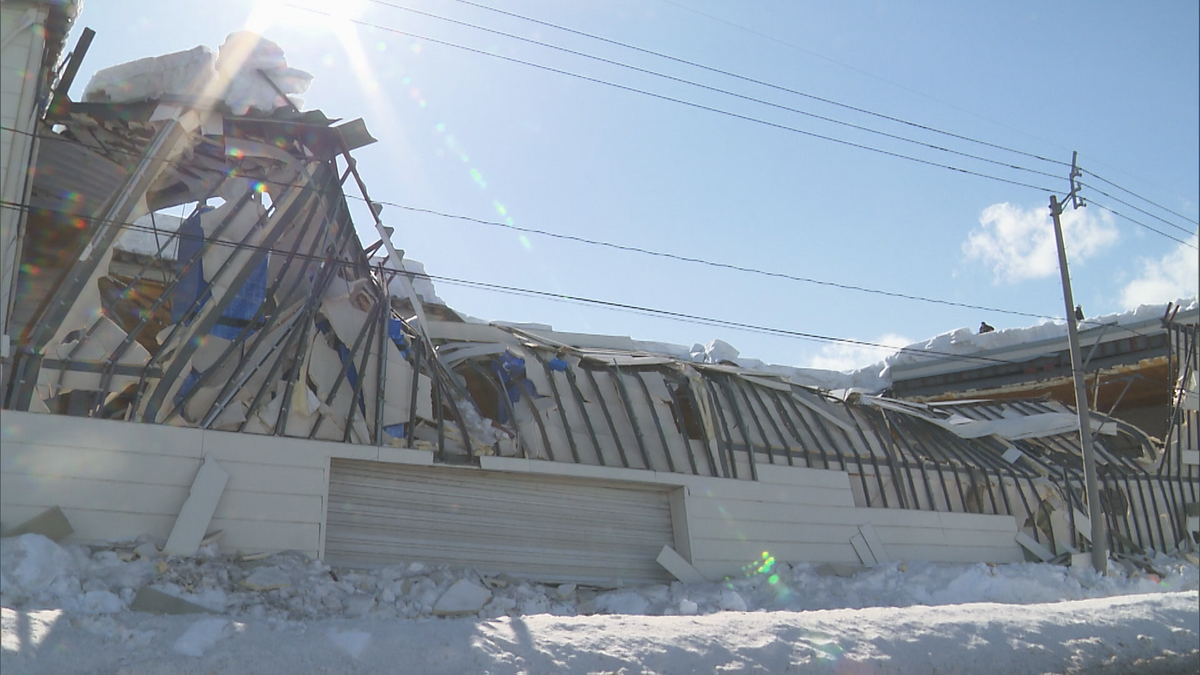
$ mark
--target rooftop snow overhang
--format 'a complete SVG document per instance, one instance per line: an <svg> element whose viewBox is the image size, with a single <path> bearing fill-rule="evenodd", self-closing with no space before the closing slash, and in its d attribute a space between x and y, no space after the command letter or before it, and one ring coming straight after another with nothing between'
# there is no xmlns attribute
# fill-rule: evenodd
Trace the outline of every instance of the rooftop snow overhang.
<svg viewBox="0 0 1200 675"><path fill-rule="evenodd" d="M1046 372L1048 364L1065 364L1069 374L1070 360L1066 334L1056 337L956 356L926 355L917 350L910 353L915 362L893 364L888 367L894 394L904 396L923 396L951 390L988 389L1028 381L1040 371ZM1134 364L1144 360L1165 356L1167 352L1166 334L1159 317L1125 324L1107 324L1080 331L1080 342L1084 357L1092 357L1085 366L1088 370ZM1196 322L1200 309L1192 309L1178 317L1181 322Z"/></svg>

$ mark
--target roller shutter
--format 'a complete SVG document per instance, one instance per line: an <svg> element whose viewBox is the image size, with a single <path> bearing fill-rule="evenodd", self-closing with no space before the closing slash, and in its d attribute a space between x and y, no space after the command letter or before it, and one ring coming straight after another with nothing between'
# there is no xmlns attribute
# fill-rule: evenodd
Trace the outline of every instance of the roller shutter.
<svg viewBox="0 0 1200 675"><path fill-rule="evenodd" d="M439 467L412 467L364 461L332 459L325 550L326 562L330 565L376 567L413 560L473 567L482 572L508 574L547 581L622 582L666 581L670 578L655 561L663 545L673 544L668 492L662 488L541 475L535 476Z"/></svg>

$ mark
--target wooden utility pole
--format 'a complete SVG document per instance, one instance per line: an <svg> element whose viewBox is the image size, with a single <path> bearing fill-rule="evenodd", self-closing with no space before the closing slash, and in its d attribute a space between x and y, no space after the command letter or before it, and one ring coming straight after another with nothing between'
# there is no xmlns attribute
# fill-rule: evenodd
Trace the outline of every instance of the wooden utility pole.
<svg viewBox="0 0 1200 675"><path fill-rule="evenodd" d="M1105 574L1107 570L1107 535L1102 506L1099 495L1099 484L1090 423L1090 416L1077 322L1061 223L1062 206L1055 195L1050 196L1050 207L1056 240L1068 331L1069 345L1084 469L1085 487L1090 523L1090 535L1092 546L1092 564L1097 573ZM1080 174L1074 153L1070 178L1072 190L1068 196L1076 209L1083 205L1077 194L1077 179Z"/></svg>

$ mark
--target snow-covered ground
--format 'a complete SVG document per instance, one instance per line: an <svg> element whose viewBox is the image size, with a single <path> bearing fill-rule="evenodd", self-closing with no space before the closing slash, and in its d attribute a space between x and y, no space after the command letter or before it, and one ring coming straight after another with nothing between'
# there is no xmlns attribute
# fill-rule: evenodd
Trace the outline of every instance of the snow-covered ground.
<svg viewBox="0 0 1200 675"><path fill-rule="evenodd" d="M371 571L335 570L294 553L249 560L206 546L197 558L160 557L148 538L103 548L58 545L36 534L0 540L0 591L3 607L2 673L628 673L1200 673L1200 568L1186 560L1159 554L1146 569L1112 566L1108 575L1048 564L990 565L936 565L920 562L892 563L861 571L779 563L769 557L749 563L743 576L715 583L606 588L546 584L414 562ZM213 612L170 616L132 611L130 605L144 587L186 599Z"/></svg>

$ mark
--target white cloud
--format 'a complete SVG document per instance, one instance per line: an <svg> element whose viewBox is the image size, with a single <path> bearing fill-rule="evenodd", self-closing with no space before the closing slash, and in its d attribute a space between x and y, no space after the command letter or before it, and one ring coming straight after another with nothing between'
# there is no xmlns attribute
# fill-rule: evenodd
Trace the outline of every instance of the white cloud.
<svg viewBox="0 0 1200 675"><path fill-rule="evenodd" d="M1189 239L1191 247L1181 244L1158 260L1140 259L1141 275L1122 288L1121 303L1127 309L1135 308L1143 304L1155 304L1200 295L1200 255L1195 248L1200 240L1194 235Z"/></svg>
<svg viewBox="0 0 1200 675"><path fill-rule="evenodd" d="M1058 269L1055 239L1048 207L1027 209L1007 203L998 203L984 209L980 216L980 227L972 231L962 248L969 260L976 260L992 267L997 282L1003 281L1011 283L1054 275ZM1110 214L1097 210L1066 210L1061 217L1070 265L1078 264L1113 245L1118 240L1118 232Z"/></svg>
<svg viewBox="0 0 1200 675"><path fill-rule="evenodd" d="M903 347L913 343L911 339L895 334L887 334L870 341L885 346L879 347L840 342L824 345L807 367L818 369L846 372L855 370L882 361L889 355Z"/></svg>

